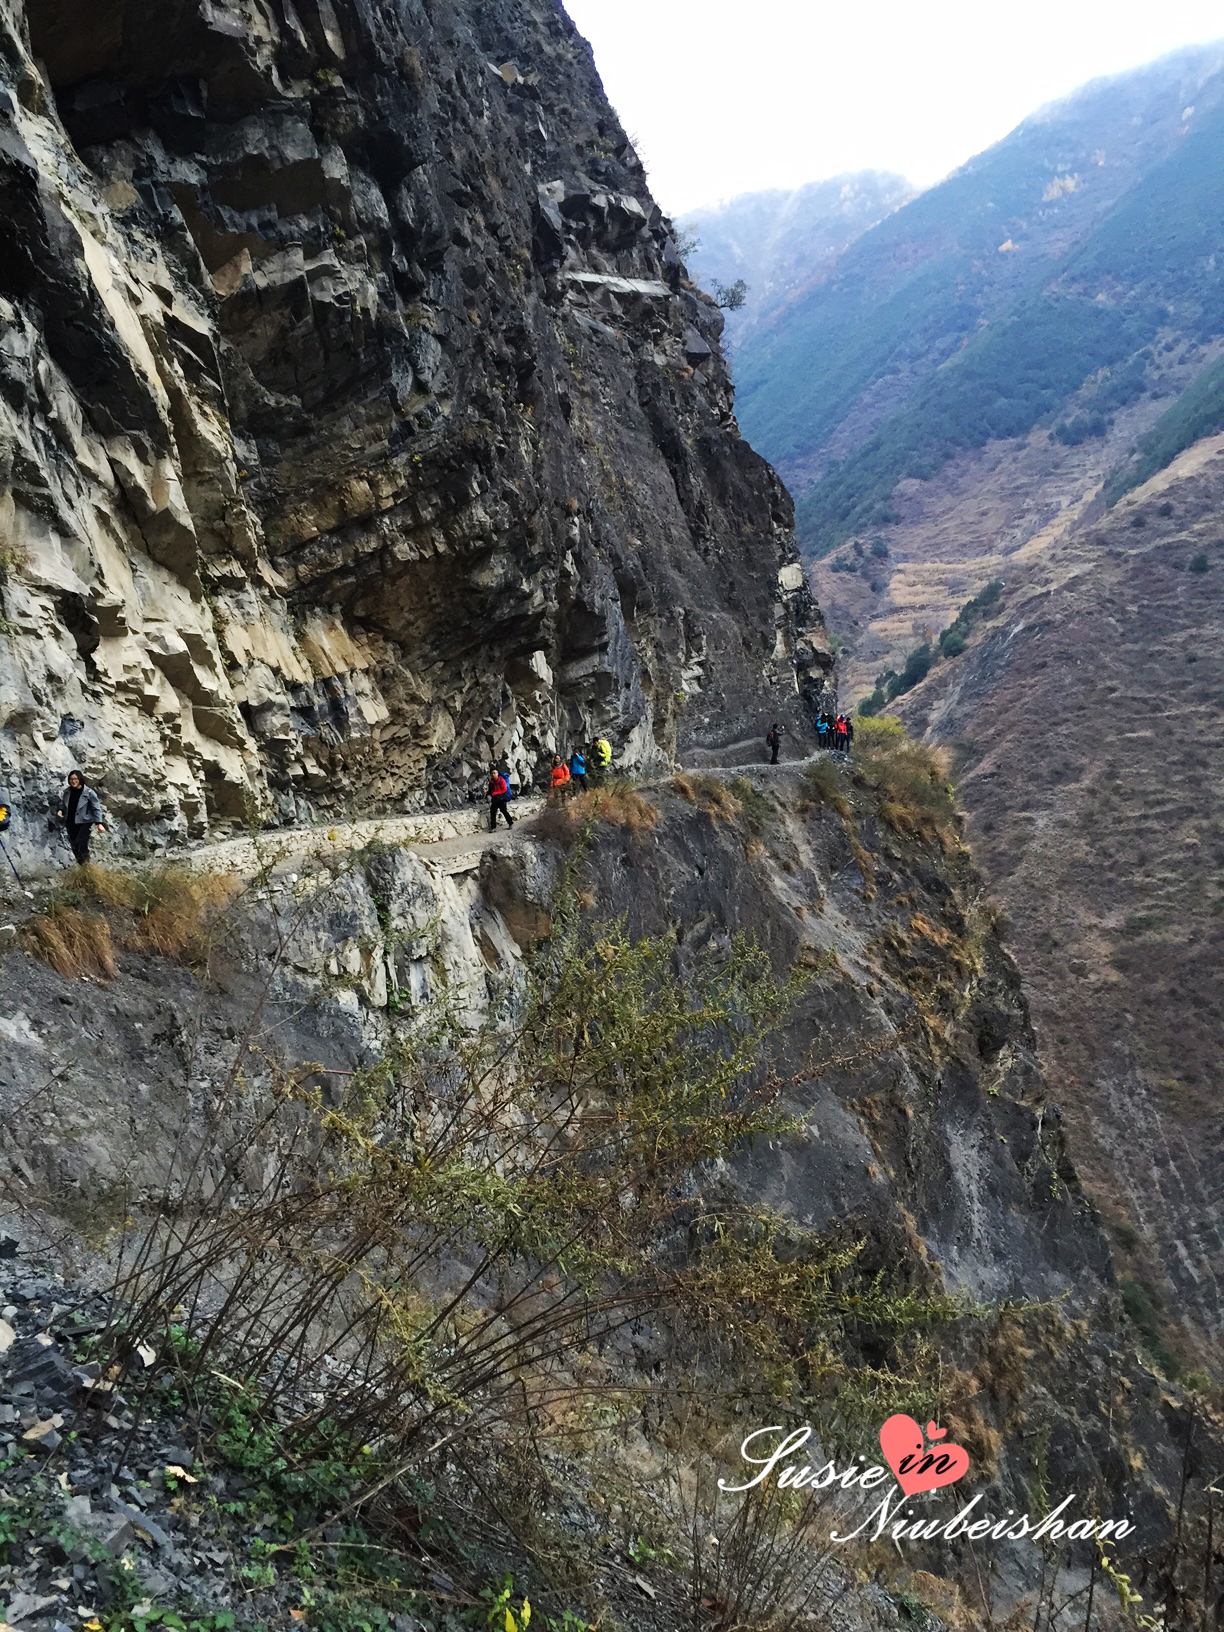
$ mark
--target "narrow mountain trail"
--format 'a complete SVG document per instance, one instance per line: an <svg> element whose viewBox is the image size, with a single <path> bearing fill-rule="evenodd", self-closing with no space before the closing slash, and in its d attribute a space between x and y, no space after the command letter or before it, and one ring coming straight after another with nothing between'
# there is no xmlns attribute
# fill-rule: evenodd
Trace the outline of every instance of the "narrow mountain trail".
<svg viewBox="0 0 1224 1632"><path fill-rule="evenodd" d="M487 806L484 800L446 811L343 821L243 835L197 846L174 849L161 859L193 870L228 875L248 880L282 870L291 863L354 851L375 843L404 847L446 875L472 870L485 850L510 846L516 836L530 838L521 825L545 808L543 795L525 795L513 801L515 831L500 827L491 834L487 827ZM644 791L667 784L676 774L710 775L722 778L811 764L820 756L819 752L799 759L785 759L776 768L759 759L738 764L687 766L639 784ZM746 743L733 745L736 749L754 746Z"/></svg>
<svg viewBox="0 0 1224 1632"><path fill-rule="evenodd" d="M511 830L487 831L487 806L483 801L448 811L337 822L251 834L169 852L164 859L194 871L227 874L247 880L282 870L290 863L350 852L378 843L406 848L445 874L470 870L484 850L505 846L513 836ZM515 827L544 808L543 796L524 796L514 801Z"/></svg>

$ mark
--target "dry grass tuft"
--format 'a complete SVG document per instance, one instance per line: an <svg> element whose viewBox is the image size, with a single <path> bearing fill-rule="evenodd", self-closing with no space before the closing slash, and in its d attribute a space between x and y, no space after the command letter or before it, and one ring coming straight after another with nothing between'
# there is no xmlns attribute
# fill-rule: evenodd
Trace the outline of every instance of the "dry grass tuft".
<svg viewBox="0 0 1224 1632"><path fill-rule="evenodd" d="M92 897L106 907L129 910L136 920L123 942L127 946L154 950L168 957L197 961L207 950L207 928L219 912L229 905L242 887L239 881L227 875L198 874L170 865L130 872L102 868L92 864L69 871L64 884Z"/></svg>
<svg viewBox="0 0 1224 1632"><path fill-rule="evenodd" d="M660 814L658 807L650 803L627 782L587 793L579 797L578 804L589 801L589 813L607 824L623 828L634 834L650 831L657 825Z"/></svg>
<svg viewBox="0 0 1224 1632"><path fill-rule="evenodd" d="M116 974L117 967L110 925L105 917L57 902L51 904L45 912L32 916L18 930L17 943L23 950L45 962L65 978L76 979L88 974L111 978Z"/></svg>
<svg viewBox="0 0 1224 1632"><path fill-rule="evenodd" d="M688 802L701 809L715 821L733 822L741 815L742 803L728 783L712 775L697 773L682 773L672 780L671 788Z"/></svg>
<svg viewBox="0 0 1224 1632"><path fill-rule="evenodd" d="M209 946L209 931L218 914L231 902L242 887L239 881L227 876L199 875L171 866L130 872L89 864L66 871L61 892L44 913L34 916L22 927L18 942L69 979L95 973L111 978L116 972L116 932L119 946L149 950L193 965L206 959ZM84 908L86 899L111 912L113 919Z"/></svg>
<svg viewBox="0 0 1224 1632"><path fill-rule="evenodd" d="M875 793L879 818L901 837L937 840L946 849L957 843L959 817L950 775L950 760L944 749L915 741L906 736L900 721L888 715L862 720L856 729L855 779Z"/></svg>
<svg viewBox="0 0 1224 1632"><path fill-rule="evenodd" d="M10 576L20 572L28 563L26 552L19 546L5 540L0 540L0 584L5 583Z"/></svg>
<svg viewBox="0 0 1224 1632"><path fill-rule="evenodd" d="M599 822L624 829L636 835L654 829L659 819L659 809L648 801L629 783L621 782L549 803L533 822L533 831L542 837L554 839L564 844L572 844L588 822Z"/></svg>

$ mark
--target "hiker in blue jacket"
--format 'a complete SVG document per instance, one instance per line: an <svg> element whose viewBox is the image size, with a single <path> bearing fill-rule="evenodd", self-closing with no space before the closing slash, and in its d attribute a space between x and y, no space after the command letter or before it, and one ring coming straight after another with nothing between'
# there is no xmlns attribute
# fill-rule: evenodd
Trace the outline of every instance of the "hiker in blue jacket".
<svg viewBox="0 0 1224 1632"><path fill-rule="evenodd" d="M570 764L571 786L576 786L585 791L587 787L586 760L584 752L579 748L575 748L572 752L570 758Z"/></svg>
<svg viewBox="0 0 1224 1632"><path fill-rule="evenodd" d="M93 826L105 834L104 815L96 790L86 785L82 771L75 769L70 772L56 813L59 820L63 821L74 857L79 865L87 865L90 859L89 848Z"/></svg>

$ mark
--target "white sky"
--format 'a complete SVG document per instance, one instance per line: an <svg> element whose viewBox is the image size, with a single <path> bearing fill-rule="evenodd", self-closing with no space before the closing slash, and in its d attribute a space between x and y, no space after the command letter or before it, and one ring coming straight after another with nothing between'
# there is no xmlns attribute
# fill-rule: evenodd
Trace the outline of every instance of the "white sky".
<svg viewBox="0 0 1224 1632"><path fill-rule="evenodd" d="M1140 65L1177 47L1224 37L1224 11L1219 0L917 0L563 0L571 17L592 44L605 87L647 166L653 191L666 211L678 214L746 191L793 186L861 168L892 170L926 186L998 139L1037 107L1098 76Z"/></svg>

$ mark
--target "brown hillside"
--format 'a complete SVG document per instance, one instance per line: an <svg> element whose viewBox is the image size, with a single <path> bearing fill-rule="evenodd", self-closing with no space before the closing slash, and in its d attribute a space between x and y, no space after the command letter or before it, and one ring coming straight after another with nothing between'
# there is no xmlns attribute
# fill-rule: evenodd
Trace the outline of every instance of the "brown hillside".
<svg viewBox="0 0 1224 1632"><path fill-rule="evenodd" d="M963 656L942 664L899 705L911 727L953 747L975 853L1009 908L1045 1059L1071 1126L1078 1162L1112 1221L1121 1248L1137 1250L1137 1230L1156 1255L1131 1267L1219 1353L1224 1267L1224 1124L1218 1096L1224 1020L1220 967L1224 938L1224 750L1220 706L1224 691L1224 436L1205 440L1106 515L1071 524L1009 581L1003 616L978 628Z"/></svg>
<svg viewBox="0 0 1224 1632"><path fill-rule="evenodd" d="M989 443L985 448L961 453L928 481L904 480L892 497L899 521L879 531L890 552L883 558L871 555L869 535L837 550L811 568L811 582L829 626L844 642L838 682L843 701L855 703L873 689L878 673L890 667L900 671L909 652L947 627L961 607L993 578L1012 579L1052 548L1089 509L1109 471L1123 462L1138 437L1150 428L1217 349L1168 343L1169 349L1158 348L1152 365L1153 387L1141 400L1117 414L1109 434L1069 447L1053 439L1044 424L1023 438ZM854 562L857 572L834 571L833 562ZM1090 395L1091 382L1075 401Z"/></svg>

